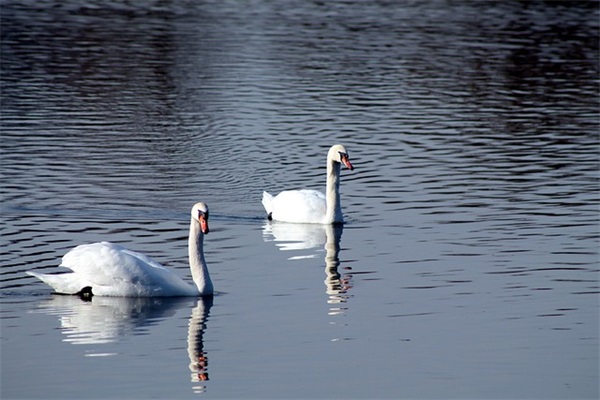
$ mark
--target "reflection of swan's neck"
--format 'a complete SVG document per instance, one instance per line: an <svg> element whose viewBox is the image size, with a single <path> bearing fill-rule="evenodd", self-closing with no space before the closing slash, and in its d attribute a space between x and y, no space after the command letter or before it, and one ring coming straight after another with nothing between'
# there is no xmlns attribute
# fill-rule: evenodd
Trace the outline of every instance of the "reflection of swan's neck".
<svg viewBox="0 0 600 400"><path fill-rule="evenodd" d="M339 255L342 227L341 225L335 226L329 224L326 228L327 241L324 247L326 251L325 261L326 265L325 270L327 277L325 281L327 288L327 292L330 296L330 299L334 299L336 295L341 294L340 276L338 269L339 264L340 264L338 255Z"/></svg>
<svg viewBox="0 0 600 400"><path fill-rule="evenodd" d="M340 263L338 257L340 249L340 244L342 229L342 225L336 226L330 225L326 227L326 241L324 249L326 250L325 262L328 269L335 269L336 271Z"/></svg>
<svg viewBox="0 0 600 400"><path fill-rule="evenodd" d="M329 225L326 227L327 241L325 245L326 254L325 259L326 266L325 267L326 278L324 282L327 288L326 292L328 295L328 303L333 305L329 311L331 315L341 314L346 310L338 304L346 302L348 296L346 293L348 288L343 281L345 280L338 271L339 261L340 242L343 229L343 225L338 224L336 225Z"/></svg>
<svg viewBox="0 0 600 400"><path fill-rule="evenodd" d="M211 297L199 299L197 306L192 309L192 313L189 321L188 334L188 354L190 361L189 368L191 373L191 381L194 382L208 381L208 358L204 348L203 337L206 327L209 311L212 304ZM205 386L194 386L194 392L205 392Z"/></svg>
<svg viewBox="0 0 600 400"><path fill-rule="evenodd" d="M190 224L190 228L188 246L189 260L191 272L193 280L201 295L209 295L213 294L213 285L208 270L204 256L203 249L203 243L204 235L201 231L199 222L192 218Z"/></svg>
<svg viewBox="0 0 600 400"><path fill-rule="evenodd" d="M327 170L326 197L326 214L323 222L328 223L343 222L343 217L341 209L340 196L339 190L340 180L339 180L341 164L331 159L328 159Z"/></svg>

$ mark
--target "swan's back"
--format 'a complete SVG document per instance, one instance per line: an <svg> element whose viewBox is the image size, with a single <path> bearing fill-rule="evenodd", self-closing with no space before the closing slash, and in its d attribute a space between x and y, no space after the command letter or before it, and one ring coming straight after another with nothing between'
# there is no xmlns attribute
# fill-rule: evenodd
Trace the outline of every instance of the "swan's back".
<svg viewBox="0 0 600 400"><path fill-rule="evenodd" d="M188 284L171 271L148 257L115 244L107 242L100 242L91 244L79 245L63 256L61 266L71 269L72 273L49 275L50 274L29 273L42 280L53 288L57 293L73 294L78 292L87 286L91 287L94 295L105 296L125 296L146 297L199 295L197 288Z"/></svg>
<svg viewBox="0 0 600 400"><path fill-rule="evenodd" d="M270 220L295 223L317 223L322 224L343 223L343 216L341 208L339 187L340 183L340 169L342 164L351 170L355 169L350 162L348 153L343 145L332 145L327 154L327 167L326 194L313 190L294 190L284 191L275 196L263 192L262 202Z"/></svg>
<svg viewBox="0 0 600 400"><path fill-rule="evenodd" d="M327 210L326 198L324 194L315 190L290 190L281 192L271 199L272 215L273 220L296 223L322 223Z"/></svg>

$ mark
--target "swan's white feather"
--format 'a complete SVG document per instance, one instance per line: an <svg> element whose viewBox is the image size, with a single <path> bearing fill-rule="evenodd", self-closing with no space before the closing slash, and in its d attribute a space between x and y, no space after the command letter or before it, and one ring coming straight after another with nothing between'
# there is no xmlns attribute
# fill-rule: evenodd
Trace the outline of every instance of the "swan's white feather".
<svg viewBox="0 0 600 400"><path fill-rule="evenodd" d="M107 242L79 245L63 256L61 266L69 269L73 272L58 274L45 274L29 271L27 273L41 280L50 286L57 292L63 294L78 294L89 287L93 296L145 297L188 296L208 296L213 294L213 286L203 254L203 237L209 232L208 221L209 210L205 203L199 202L192 206L188 244L189 265L194 285L188 284L175 273L148 257L115 244Z"/></svg>
<svg viewBox="0 0 600 400"><path fill-rule="evenodd" d="M79 245L63 256L61 266L71 269L74 272L62 274L44 274L29 272L53 288L57 293L72 294L79 292L83 288L90 285L93 289L93 294L99 296L128 296L143 297L182 296L199 295L198 289L184 281L174 273L148 257L115 244L107 242Z"/></svg>
<svg viewBox="0 0 600 400"><path fill-rule="evenodd" d="M275 196L263 191L262 203L271 220L295 223L316 223L320 224L343 223L343 216L340 203L339 182L340 168L341 162L352 171L353 167L349 160L348 154L344 146L338 144L331 147L327 155L327 169L326 194L315 190L291 190L283 191Z"/></svg>
<svg viewBox="0 0 600 400"><path fill-rule="evenodd" d="M272 213L273 209L272 208L272 201L274 196L265 191L263 191L262 203L268 215Z"/></svg>
<svg viewBox="0 0 600 400"><path fill-rule="evenodd" d="M297 223L322 223L327 209L326 198L324 194L316 190L306 190L290 190L281 192L271 200L272 214L273 220Z"/></svg>

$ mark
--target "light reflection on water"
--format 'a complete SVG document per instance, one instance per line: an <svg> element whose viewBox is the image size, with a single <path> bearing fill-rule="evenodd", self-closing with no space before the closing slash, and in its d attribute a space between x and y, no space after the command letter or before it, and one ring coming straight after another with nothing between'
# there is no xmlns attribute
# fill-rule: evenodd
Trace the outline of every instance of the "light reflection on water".
<svg viewBox="0 0 600 400"><path fill-rule="evenodd" d="M281 251L292 252L288 260L297 260L312 259L321 255L324 259L325 272L326 278L324 282L326 287L325 291L328 297L327 302L330 306L329 315L342 314L346 308L342 303L346 303L351 296L348 292L352 287L352 273L337 270L340 265L339 255L341 239L343 231L343 225L295 224L276 222L268 222L263 227L263 239L267 242L273 242ZM349 266L342 269L351 270ZM371 272L362 272L363 274Z"/></svg>
<svg viewBox="0 0 600 400"><path fill-rule="evenodd" d="M190 380L193 384L194 393L204 393L205 387L197 382L209 381L208 366L208 356L204 348L203 338L213 301L212 297L196 299L182 298L123 298L95 297L88 301L82 300L75 296L66 296L57 295L36 304L33 313L41 313L57 317L60 323L60 331L65 336L62 341L75 345L85 346L84 357L113 357L124 356L117 351L112 352L103 345L125 341L128 336L141 336L151 334L152 327L160 324L172 317L179 311L190 310L187 338L187 349L189 360Z"/></svg>
<svg viewBox="0 0 600 400"><path fill-rule="evenodd" d="M80 243L109 240L150 256L189 279L186 257L187 209L200 199L211 206L211 233L206 241L207 260L218 292L204 343L190 362L200 390L217 397L441 397L597 397L598 353L598 9L596 3L510 2L254 2L250 8L231 1L122 3L117 1L2 1L2 58L0 276L3 306L3 396L81 398L104 383L85 374L114 378L105 397L161 395L191 395L179 386L180 349L198 309L191 305L125 307L125 311L100 316L95 306L60 297L43 300L51 292L22 273L32 268L54 271L65 251ZM260 201L262 190L323 189L326 150L337 141L349 148L356 171L342 176L342 205L347 223L342 229L267 224ZM82 336L72 327L70 340L91 340L93 331L108 341L93 350L95 364L85 363L63 347L54 348L53 322L29 319L40 304L56 305L69 302L61 317L93 324ZM78 385L46 384L53 393L39 392L22 381L31 369L26 360L33 350L70 361L56 366L55 380L73 370L80 378ZM360 363L365 384L348 390L331 382L329 371L353 377ZM143 375L153 363L164 365L161 383L147 381ZM211 381L202 381L204 352L211 354ZM98 322L113 315L125 318L113 325ZM309 387L293 378L300 369ZM123 365L104 363L119 356ZM161 315L144 318L151 309Z"/></svg>
<svg viewBox="0 0 600 400"><path fill-rule="evenodd" d="M38 304L34 312L38 312L58 316L60 323L61 332L66 336L63 341L74 344L104 344L116 342L123 336L145 334L149 327L161 320L173 316L178 308L189 307L191 299L184 299L128 298L97 297L90 301L84 301L75 296L62 296L58 295Z"/></svg>

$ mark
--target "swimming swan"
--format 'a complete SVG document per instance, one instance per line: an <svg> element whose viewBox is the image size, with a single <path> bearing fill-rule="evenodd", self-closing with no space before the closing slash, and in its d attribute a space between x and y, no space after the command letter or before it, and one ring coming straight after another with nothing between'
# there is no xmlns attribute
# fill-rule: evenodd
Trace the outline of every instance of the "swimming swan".
<svg viewBox="0 0 600 400"><path fill-rule="evenodd" d="M343 223L343 217L341 208L339 188L340 182L339 178L340 174L341 163L351 170L355 169L350 162L348 153L343 145L336 144L329 149L327 157L327 171L326 194L315 190L293 190L283 191L274 197L264 190L263 194L262 203L270 219L278 221L297 223L318 223L322 224Z"/></svg>
<svg viewBox="0 0 600 400"><path fill-rule="evenodd" d="M72 270L72 272L57 274L44 274L30 271L26 273L41 280L53 288L59 294L81 294L101 296L140 297L208 296L213 294L213 285L207 267L203 252L203 238L209 231L208 223L209 211L206 203L197 203L192 207L188 248L190 269L195 285L190 285L170 270L144 255L127 249L119 245L107 242L79 245L63 256L61 265Z"/></svg>

